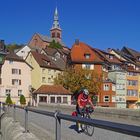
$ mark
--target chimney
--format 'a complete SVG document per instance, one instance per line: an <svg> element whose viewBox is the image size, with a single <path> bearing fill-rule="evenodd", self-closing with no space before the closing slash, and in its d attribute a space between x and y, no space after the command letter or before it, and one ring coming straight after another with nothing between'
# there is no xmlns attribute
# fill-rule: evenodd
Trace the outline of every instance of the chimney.
<svg viewBox="0 0 140 140"><path fill-rule="evenodd" d="M76 45L79 45L79 39L76 39L75 42Z"/></svg>
<svg viewBox="0 0 140 140"><path fill-rule="evenodd" d="M5 51L6 47L5 49L5 45L4 40L0 40L0 51Z"/></svg>
<svg viewBox="0 0 140 140"><path fill-rule="evenodd" d="M112 49L111 48L107 48L107 52L110 53Z"/></svg>

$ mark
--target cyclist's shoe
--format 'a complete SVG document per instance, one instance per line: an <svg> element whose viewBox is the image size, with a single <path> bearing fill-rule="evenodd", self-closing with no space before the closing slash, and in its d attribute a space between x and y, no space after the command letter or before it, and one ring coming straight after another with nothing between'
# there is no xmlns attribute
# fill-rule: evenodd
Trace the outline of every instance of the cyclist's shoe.
<svg viewBox="0 0 140 140"><path fill-rule="evenodd" d="M83 132L83 131L81 127L78 127L78 131L76 132L81 133Z"/></svg>

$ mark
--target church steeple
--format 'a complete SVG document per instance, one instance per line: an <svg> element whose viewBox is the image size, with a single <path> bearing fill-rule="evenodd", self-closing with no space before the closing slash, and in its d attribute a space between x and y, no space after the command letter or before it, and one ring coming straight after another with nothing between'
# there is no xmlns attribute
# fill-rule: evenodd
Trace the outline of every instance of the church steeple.
<svg viewBox="0 0 140 140"><path fill-rule="evenodd" d="M59 24L59 20L57 7L56 7L54 15L54 18L52 27L50 31L51 33L51 38L55 38L58 39L59 42L61 39L61 33L62 31Z"/></svg>

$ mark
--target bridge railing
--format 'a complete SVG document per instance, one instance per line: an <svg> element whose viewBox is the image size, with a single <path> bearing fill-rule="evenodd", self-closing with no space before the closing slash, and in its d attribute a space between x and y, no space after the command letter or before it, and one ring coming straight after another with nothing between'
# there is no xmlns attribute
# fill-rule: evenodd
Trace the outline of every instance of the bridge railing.
<svg viewBox="0 0 140 140"><path fill-rule="evenodd" d="M16 119L16 108L22 109L25 110L25 122L24 120L25 126L25 133L27 133L29 132L28 125L28 113L29 111L32 112L48 116L53 117L55 118L56 122L55 128L56 136L56 140L61 140L61 120L65 120L74 122L78 122L82 123L96 127L121 133L133 136L140 137L140 128L139 126L124 124L113 122L101 120L94 119L90 119L79 117L77 117L61 113L60 111L51 112L38 109L26 106L24 107L17 105L11 105L6 107L6 104L1 102L0 103L0 110L2 109L6 112L8 112L10 106L11 107L13 108L13 116L14 122Z"/></svg>

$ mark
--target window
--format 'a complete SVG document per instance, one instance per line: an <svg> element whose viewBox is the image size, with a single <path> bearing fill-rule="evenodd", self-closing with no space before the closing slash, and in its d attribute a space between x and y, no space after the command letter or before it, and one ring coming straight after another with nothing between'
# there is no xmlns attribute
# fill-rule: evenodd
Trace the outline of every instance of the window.
<svg viewBox="0 0 140 140"><path fill-rule="evenodd" d="M137 76L138 74L139 73L130 72L126 73L130 76Z"/></svg>
<svg viewBox="0 0 140 140"><path fill-rule="evenodd" d="M61 97L59 97L61 96L57 97L57 103L61 103Z"/></svg>
<svg viewBox="0 0 140 140"><path fill-rule="evenodd" d="M22 95L22 90L18 90L18 96Z"/></svg>
<svg viewBox="0 0 140 140"><path fill-rule="evenodd" d="M138 85L138 81L136 80L129 80L128 79L127 84L133 86L137 86Z"/></svg>
<svg viewBox="0 0 140 140"><path fill-rule="evenodd" d="M12 79L12 85L21 85L21 80L17 79Z"/></svg>
<svg viewBox="0 0 140 140"><path fill-rule="evenodd" d="M63 103L68 103L68 98L67 97L63 97Z"/></svg>
<svg viewBox="0 0 140 140"><path fill-rule="evenodd" d="M109 96L104 96L104 102L109 102Z"/></svg>
<svg viewBox="0 0 140 140"><path fill-rule="evenodd" d="M103 86L104 90L105 91L109 91L110 90L110 86L108 84L104 84L104 88Z"/></svg>
<svg viewBox="0 0 140 140"><path fill-rule="evenodd" d="M52 81L50 77L48 79L48 83L52 83Z"/></svg>
<svg viewBox="0 0 140 140"><path fill-rule="evenodd" d="M84 54L85 58L88 59L90 58L90 54Z"/></svg>
<svg viewBox="0 0 140 140"><path fill-rule="evenodd" d="M55 36L55 33L52 33L52 38L56 37Z"/></svg>
<svg viewBox="0 0 140 140"><path fill-rule="evenodd" d="M25 53L25 51L21 51L21 53Z"/></svg>
<svg viewBox="0 0 140 140"><path fill-rule="evenodd" d="M109 55L109 59L113 59L113 56L111 55Z"/></svg>
<svg viewBox="0 0 140 140"><path fill-rule="evenodd" d="M127 90L127 96L132 96L137 97L138 95L138 91L136 90Z"/></svg>
<svg viewBox="0 0 140 140"><path fill-rule="evenodd" d="M16 74L20 75L21 73L21 69L12 69L12 74Z"/></svg>
<svg viewBox="0 0 140 140"><path fill-rule="evenodd" d="M50 62L45 60L43 60L44 63L48 65L50 65Z"/></svg>
<svg viewBox="0 0 140 140"><path fill-rule="evenodd" d="M60 33L57 33L57 38L60 38Z"/></svg>
<svg viewBox="0 0 140 140"><path fill-rule="evenodd" d="M9 60L9 64L13 64L13 60Z"/></svg>
<svg viewBox="0 0 140 140"><path fill-rule="evenodd" d="M57 59L60 58L60 53L57 52L55 55L56 60Z"/></svg>
<svg viewBox="0 0 140 140"><path fill-rule="evenodd" d="M43 75L45 72L45 68L43 68L42 71Z"/></svg>
<svg viewBox="0 0 140 140"><path fill-rule="evenodd" d="M82 64L82 68L84 69L93 70L94 69L94 65L92 64Z"/></svg>
<svg viewBox="0 0 140 140"><path fill-rule="evenodd" d="M10 94L11 94L11 89L7 89L5 90L6 96Z"/></svg>
<svg viewBox="0 0 140 140"><path fill-rule="evenodd" d="M45 83L46 82L46 78L44 77L42 77L42 82Z"/></svg>
<svg viewBox="0 0 140 140"><path fill-rule="evenodd" d="M55 97L50 97L50 99L51 103L55 103Z"/></svg>
<svg viewBox="0 0 140 140"><path fill-rule="evenodd" d="M47 97L45 96L39 96L39 102L47 102Z"/></svg>
<svg viewBox="0 0 140 140"><path fill-rule="evenodd" d="M51 70L49 68L48 72L49 76L51 74Z"/></svg>
<svg viewBox="0 0 140 140"><path fill-rule="evenodd" d="M90 69L90 64L86 64L85 67L85 69Z"/></svg>

